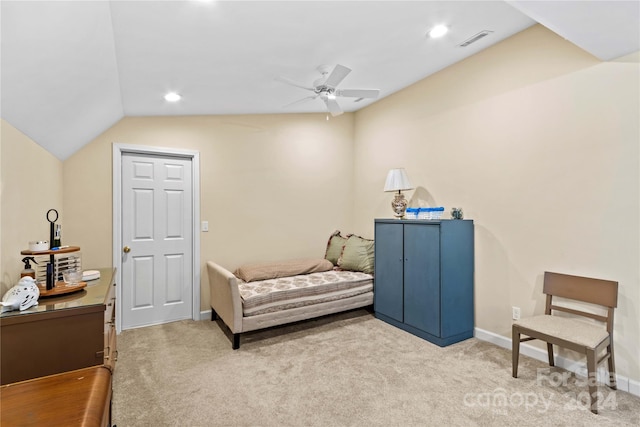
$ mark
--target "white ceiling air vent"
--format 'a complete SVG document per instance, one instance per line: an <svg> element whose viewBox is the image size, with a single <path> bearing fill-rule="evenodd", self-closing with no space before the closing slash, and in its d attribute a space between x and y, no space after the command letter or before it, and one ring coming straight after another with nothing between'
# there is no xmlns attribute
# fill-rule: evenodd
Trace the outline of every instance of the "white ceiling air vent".
<svg viewBox="0 0 640 427"><path fill-rule="evenodd" d="M494 31L484 30L474 35L457 46L462 47L466 47L471 44L476 42L481 39L491 34Z"/></svg>

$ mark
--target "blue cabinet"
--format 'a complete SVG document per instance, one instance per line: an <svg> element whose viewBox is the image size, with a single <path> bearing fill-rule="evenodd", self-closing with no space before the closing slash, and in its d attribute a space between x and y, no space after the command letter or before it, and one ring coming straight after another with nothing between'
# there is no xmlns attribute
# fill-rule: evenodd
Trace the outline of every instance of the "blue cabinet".
<svg viewBox="0 0 640 427"><path fill-rule="evenodd" d="M377 219L375 223L375 269L374 310L377 318L441 346L445 346L472 337L474 328L474 253L473 222L469 220L415 220Z"/></svg>

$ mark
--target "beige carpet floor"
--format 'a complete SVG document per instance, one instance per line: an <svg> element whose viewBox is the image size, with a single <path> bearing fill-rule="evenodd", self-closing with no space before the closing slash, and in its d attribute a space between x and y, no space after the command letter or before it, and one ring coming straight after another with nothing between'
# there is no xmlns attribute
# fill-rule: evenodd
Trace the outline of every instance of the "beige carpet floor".
<svg viewBox="0 0 640 427"><path fill-rule="evenodd" d="M511 351L473 338L447 347L441 348L378 320L365 309L243 335L240 350L233 351L227 334L216 321L185 321L127 331L118 336L119 356L114 377L113 422L119 426L500 426L640 426L640 397L600 386L603 402L599 416L586 409L586 386L576 386L574 375L562 382L563 371L521 355L519 379L511 378Z"/></svg>

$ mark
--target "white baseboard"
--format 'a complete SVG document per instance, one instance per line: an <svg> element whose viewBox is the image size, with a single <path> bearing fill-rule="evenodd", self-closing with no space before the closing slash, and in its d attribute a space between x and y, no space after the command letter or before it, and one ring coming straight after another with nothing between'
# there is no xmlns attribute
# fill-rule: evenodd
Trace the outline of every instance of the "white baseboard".
<svg viewBox="0 0 640 427"><path fill-rule="evenodd" d="M205 311L201 311L200 314L199 320L210 320L211 318L211 310L207 310Z"/></svg>
<svg viewBox="0 0 640 427"><path fill-rule="evenodd" d="M511 350L512 346L512 339L479 328L475 328L474 335L477 339L495 344L496 345ZM574 373L581 377L587 377L586 364L578 361L574 361L557 355L554 355L555 365ZM617 389L628 392L636 396L640 396L640 381L633 380L616 373ZM530 345L521 343L520 346L520 353L527 356L544 362L548 362L547 351ZM605 383L608 376L606 368L599 368L598 373L598 380Z"/></svg>
<svg viewBox="0 0 640 427"><path fill-rule="evenodd" d="M628 392L636 396L640 396L640 381L630 380L629 379Z"/></svg>

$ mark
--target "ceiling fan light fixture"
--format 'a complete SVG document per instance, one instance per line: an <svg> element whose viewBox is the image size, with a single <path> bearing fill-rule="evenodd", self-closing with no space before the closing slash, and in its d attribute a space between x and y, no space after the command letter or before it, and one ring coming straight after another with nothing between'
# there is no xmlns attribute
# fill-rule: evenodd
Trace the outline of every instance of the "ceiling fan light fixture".
<svg viewBox="0 0 640 427"><path fill-rule="evenodd" d="M428 32L429 37L432 38L439 38L443 36L448 32L448 28L446 25L440 24L435 26Z"/></svg>
<svg viewBox="0 0 640 427"><path fill-rule="evenodd" d="M175 92L168 92L164 97L164 99L168 102L176 102L180 100L181 100L181 95Z"/></svg>

